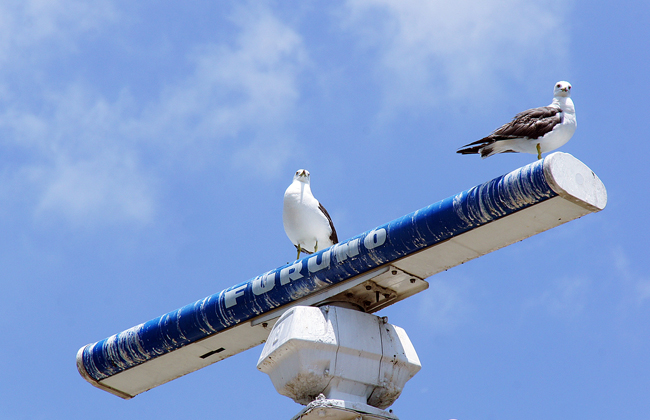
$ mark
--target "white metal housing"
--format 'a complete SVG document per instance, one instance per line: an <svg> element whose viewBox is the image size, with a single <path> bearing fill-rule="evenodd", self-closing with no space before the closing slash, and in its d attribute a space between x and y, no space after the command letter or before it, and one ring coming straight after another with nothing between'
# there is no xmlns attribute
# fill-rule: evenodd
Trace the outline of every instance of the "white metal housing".
<svg viewBox="0 0 650 420"><path fill-rule="evenodd" d="M341 400L352 403L365 404L382 409L391 405L399 396L406 382L420 370L421 366L415 350L403 329L388 323L387 319L352 309L326 305L320 308L297 306L284 313L276 323L258 361L258 368L269 375L277 391L299 403L305 405L315 400L320 393L328 399Z"/></svg>

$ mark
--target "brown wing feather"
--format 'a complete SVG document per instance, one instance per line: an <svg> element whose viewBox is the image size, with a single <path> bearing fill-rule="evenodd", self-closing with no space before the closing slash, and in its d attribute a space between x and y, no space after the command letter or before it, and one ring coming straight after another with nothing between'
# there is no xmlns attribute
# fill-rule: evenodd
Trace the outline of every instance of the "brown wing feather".
<svg viewBox="0 0 650 420"><path fill-rule="evenodd" d="M548 106L526 110L516 115L511 122L503 125L487 137L493 140L520 138L524 138L537 139L549 132L558 124L562 122L562 112L560 108L555 106Z"/></svg>
<svg viewBox="0 0 650 420"><path fill-rule="evenodd" d="M549 132L558 124L562 121L562 112L560 108L556 106L547 106L526 110L516 115L511 122L505 124L495 130L488 136L476 141L461 147L457 152L461 154L471 154L480 153L481 149L486 146L500 140L506 140L520 138L536 139L543 136Z"/></svg>

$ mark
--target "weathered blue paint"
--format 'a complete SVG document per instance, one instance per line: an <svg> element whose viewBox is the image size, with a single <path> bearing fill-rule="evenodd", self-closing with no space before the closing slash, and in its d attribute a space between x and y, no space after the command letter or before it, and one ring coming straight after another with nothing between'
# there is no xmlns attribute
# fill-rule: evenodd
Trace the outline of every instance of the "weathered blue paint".
<svg viewBox="0 0 650 420"><path fill-rule="evenodd" d="M329 248L286 265L169 313L83 348L80 370L98 381L142 363L307 296L335 284L446 240L452 237L548 199L556 195L545 179L542 159L534 163L409 214Z"/></svg>

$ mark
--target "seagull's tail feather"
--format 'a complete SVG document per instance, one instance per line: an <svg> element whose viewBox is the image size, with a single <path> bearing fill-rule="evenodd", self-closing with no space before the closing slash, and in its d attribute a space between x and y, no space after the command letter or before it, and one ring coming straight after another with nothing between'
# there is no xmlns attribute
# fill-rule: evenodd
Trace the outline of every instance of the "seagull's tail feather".
<svg viewBox="0 0 650 420"><path fill-rule="evenodd" d="M513 145L511 140L516 140L516 138L495 138L487 137L466 145L457 151L457 153L464 154L480 154L483 159L499 153L513 153L517 151L512 149Z"/></svg>
<svg viewBox="0 0 650 420"><path fill-rule="evenodd" d="M498 152L493 151L494 147L494 140L487 138L483 138L483 139L473 142L461 147L456 153L463 154L480 154L483 159L493 154Z"/></svg>

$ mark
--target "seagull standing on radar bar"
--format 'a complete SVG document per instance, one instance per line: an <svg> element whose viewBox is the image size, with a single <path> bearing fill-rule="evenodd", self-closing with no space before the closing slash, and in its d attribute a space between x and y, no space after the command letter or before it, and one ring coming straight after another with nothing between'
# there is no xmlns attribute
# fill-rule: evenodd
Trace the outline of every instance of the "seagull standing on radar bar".
<svg viewBox="0 0 650 420"><path fill-rule="evenodd" d="M552 103L548 106L530 109L517 114L512 121L497 129L488 136L462 147L456 153L467 154L473 154L480 153L481 157L485 158L498 153L516 152L536 154L540 160L542 153L548 152L560 147L570 140L576 130L577 124L574 105L570 97L571 89L571 84L565 81L559 81L554 88L554 97Z"/></svg>
<svg viewBox="0 0 650 420"><path fill-rule="evenodd" d="M283 216L283 221L285 232L297 249L297 260L302 252L310 254L338 243L337 234L331 219L327 211L312 194L310 186L310 173L304 169L300 169L294 174L293 181L284 193Z"/></svg>

